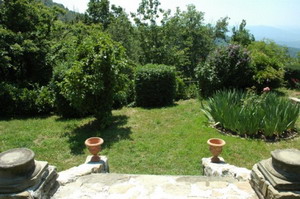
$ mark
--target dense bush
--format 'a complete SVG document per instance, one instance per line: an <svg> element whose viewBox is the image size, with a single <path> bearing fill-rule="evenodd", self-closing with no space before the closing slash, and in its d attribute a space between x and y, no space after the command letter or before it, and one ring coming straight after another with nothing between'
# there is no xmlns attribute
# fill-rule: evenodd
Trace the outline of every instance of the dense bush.
<svg viewBox="0 0 300 199"><path fill-rule="evenodd" d="M106 48L94 45L90 47L90 50L84 50L87 52L79 52L85 49L81 49L87 41L86 37L97 39L97 35L103 38L98 40L101 41L108 37L102 33L101 26L94 25L92 26L88 26L79 23L74 25L71 25L67 31L63 25L58 29L56 34L62 34L62 39L58 41L52 46L54 67L54 74L51 84L55 93L55 100L56 110L58 114L64 117L80 117L92 114L91 112L86 109L83 111L75 106L73 101L63 93L61 85L68 73L74 66L77 62L81 62L85 59L93 59L91 58L84 58L80 57L79 53L86 54L83 56L95 56L97 49L104 52L109 50L110 46ZM109 63L113 68L113 82L112 86L113 98L113 108L119 108L134 101L134 94L133 77L134 71L133 73L134 64L129 61L124 61L123 49L120 49L119 45L114 42L111 44L116 46L115 52L111 52L115 58ZM89 48L86 43L84 48ZM120 50L120 56L116 54ZM103 59L106 55L101 55ZM119 57L122 57L122 61L120 61ZM90 75L90 71L85 73ZM102 45L106 45L104 41ZM90 52L94 49L95 52ZM111 42L110 38L108 42ZM92 55L87 55L89 53Z"/></svg>
<svg viewBox="0 0 300 199"><path fill-rule="evenodd" d="M51 113L50 112L53 108L53 94L48 87L33 87L32 89L24 88L19 88L15 85L4 83L0 83L0 102L1 100L0 107L0 116L8 116L31 115Z"/></svg>
<svg viewBox="0 0 300 199"><path fill-rule="evenodd" d="M120 65L119 70L117 75L116 73L116 84L114 88L113 101L113 108L115 109L120 108L134 102L134 72L135 64L131 62L127 63L129 64L124 65Z"/></svg>
<svg viewBox="0 0 300 199"><path fill-rule="evenodd" d="M186 86L183 79L178 76L176 76L176 89L175 100L186 99L187 97L185 89Z"/></svg>
<svg viewBox="0 0 300 199"><path fill-rule="evenodd" d="M291 88L295 88L300 89L300 64L298 65L291 65L285 68L285 73L284 78L286 82L288 87Z"/></svg>
<svg viewBox="0 0 300 199"><path fill-rule="evenodd" d="M240 135L245 135L254 136L260 133L264 134L267 137L277 136L281 135L284 131L294 129L295 123L299 115L299 105L291 103L288 99L280 97L273 93L265 93L260 96L252 93L247 93L234 90L230 91L219 91L212 97L208 101L206 105L203 105L203 111L210 120L221 125L225 129L233 131Z"/></svg>
<svg viewBox="0 0 300 199"><path fill-rule="evenodd" d="M74 107L83 114L92 113L98 120L102 126L107 125L108 119L111 114L114 90L116 83L116 74L118 74L121 68L127 67L124 57L124 50L120 45L110 39L106 34L99 32L91 32L89 36L88 34L77 47L75 56L75 60L70 68L66 72L62 81L62 82L57 83L60 88L60 94L69 101L71 106Z"/></svg>
<svg viewBox="0 0 300 199"><path fill-rule="evenodd" d="M253 71L250 65L250 59L249 52L244 48L238 45L230 45L226 47L220 47L210 54L206 62L198 66L197 73L201 95L208 96L212 94L217 90L225 88L244 88L252 85L252 81Z"/></svg>
<svg viewBox="0 0 300 199"><path fill-rule="evenodd" d="M50 84L52 91L53 89L54 95L54 101L55 113L63 117L69 118L82 117L88 115L88 113L85 114L81 112L71 105L71 102L67 99L61 94L61 89L60 85L63 80L65 76L66 70L67 72L67 67L65 67L62 65L61 67L57 67L55 68L52 80Z"/></svg>
<svg viewBox="0 0 300 199"><path fill-rule="evenodd" d="M29 0L16 0L12 1L1 1L3 2L0 7L0 56L0 81L9 82L15 84L22 84L25 88L24 84L32 84L47 85L52 75L52 69L48 57L50 47L49 43L50 35L50 31L53 27L53 21L55 21L55 16L52 9L45 6L40 2Z"/></svg>
<svg viewBox="0 0 300 199"><path fill-rule="evenodd" d="M251 65L253 68L255 73L253 78L254 80L254 84L257 88L259 90L267 86L272 88L276 88L282 86L284 81L284 66L288 63L289 59L287 48L282 47L271 41L257 41L251 43L248 47L248 49L251 53Z"/></svg>
<svg viewBox="0 0 300 199"><path fill-rule="evenodd" d="M176 95L175 100L185 99L189 99L198 97L199 91L199 89L197 85L197 81L193 82L195 81L187 80L185 81L181 78L177 76L176 77Z"/></svg>
<svg viewBox="0 0 300 199"><path fill-rule="evenodd" d="M146 64L148 65L142 66L137 68L135 79L136 102L138 106L149 107L167 106L172 104L175 97L176 86L175 71L173 67L164 65Z"/></svg>

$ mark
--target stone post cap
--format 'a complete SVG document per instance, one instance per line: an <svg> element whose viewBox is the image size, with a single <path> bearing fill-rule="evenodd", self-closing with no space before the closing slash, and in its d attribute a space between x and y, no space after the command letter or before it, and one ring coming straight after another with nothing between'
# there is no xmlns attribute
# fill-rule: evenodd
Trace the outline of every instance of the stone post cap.
<svg viewBox="0 0 300 199"><path fill-rule="evenodd" d="M294 175L299 175L300 177L300 150L296 149L279 149L271 152L272 159L272 163L273 167L277 170L281 170Z"/></svg>
<svg viewBox="0 0 300 199"><path fill-rule="evenodd" d="M16 148L0 153L0 179L9 178L16 178L26 176L30 173L35 169L35 164L34 157L35 155L33 151L29 149L25 148Z"/></svg>

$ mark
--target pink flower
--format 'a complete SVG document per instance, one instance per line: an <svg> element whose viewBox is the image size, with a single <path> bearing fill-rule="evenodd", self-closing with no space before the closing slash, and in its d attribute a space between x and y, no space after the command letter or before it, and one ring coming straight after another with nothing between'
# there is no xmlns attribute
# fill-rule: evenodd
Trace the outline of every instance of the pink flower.
<svg viewBox="0 0 300 199"><path fill-rule="evenodd" d="M299 80L295 78L291 78L291 80L295 83L299 83Z"/></svg>
<svg viewBox="0 0 300 199"><path fill-rule="evenodd" d="M271 89L269 87L265 87L264 89L263 87L263 92L269 92Z"/></svg>

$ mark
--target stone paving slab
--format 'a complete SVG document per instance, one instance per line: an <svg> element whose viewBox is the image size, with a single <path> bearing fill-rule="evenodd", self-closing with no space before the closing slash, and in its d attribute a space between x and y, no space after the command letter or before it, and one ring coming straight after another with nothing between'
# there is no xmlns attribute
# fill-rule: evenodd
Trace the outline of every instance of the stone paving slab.
<svg viewBox="0 0 300 199"><path fill-rule="evenodd" d="M52 198L55 199L118 199L133 199L137 198L148 199L205 199L209 198L222 199L258 199L255 193L252 189L248 181L238 181L232 178L222 178L199 176L170 176L148 175L111 174L92 174L80 177L75 181L61 186Z"/></svg>

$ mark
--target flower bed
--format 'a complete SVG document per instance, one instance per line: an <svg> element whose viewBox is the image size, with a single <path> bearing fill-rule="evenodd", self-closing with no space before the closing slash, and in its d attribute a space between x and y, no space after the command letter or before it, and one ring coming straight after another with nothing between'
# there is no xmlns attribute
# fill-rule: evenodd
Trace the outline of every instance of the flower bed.
<svg viewBox="0 0 300 199"><path fill-rule="evenodd" d="M202 110L209 119L211 121L219 124L219 127L238 135L243 136L248 136L253 137L262 136L266 138L282 137L284 135L289 135L291 134L286 132L295 132L295 123L299 115L299 105L291 103L288 99L279 96L271 92L260 95L248 92L249 93L233 90L227 91L218 91L213 97L209 98L207 104L202 106Z"/></svg>

